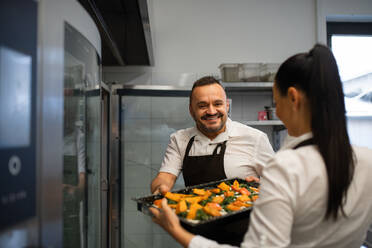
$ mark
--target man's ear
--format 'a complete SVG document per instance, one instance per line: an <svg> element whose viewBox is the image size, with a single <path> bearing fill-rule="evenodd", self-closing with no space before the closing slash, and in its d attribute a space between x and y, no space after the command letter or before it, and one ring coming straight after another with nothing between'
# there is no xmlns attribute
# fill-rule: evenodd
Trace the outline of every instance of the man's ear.
<svg viewBox="0 0 372 248"><path fill-rule="evenodd" d="M226 99L226 111L228 114L230 107L230 103L229 99Z"/></svg>
<svg viewBox="0 0 372 248"><path fill-rule="evenodd" d="M192 117L193 119L194 117L194 113L190 102L189 107L189 112Z"/></svg>

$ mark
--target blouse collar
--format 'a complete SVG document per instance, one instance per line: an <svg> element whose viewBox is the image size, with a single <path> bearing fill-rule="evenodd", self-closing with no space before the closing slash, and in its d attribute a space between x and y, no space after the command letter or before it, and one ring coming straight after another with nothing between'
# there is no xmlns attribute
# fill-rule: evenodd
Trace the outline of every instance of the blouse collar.
<svg viewBox="0 0 372 248"><path fill-rule="evenodd" d="M313 137L313 136L312 132L309 132L297 137L296 137L288 135L285 139L282 146L281 146L280 150L292 149L293 148L297 145L303 141L304 141Z"/></svg>

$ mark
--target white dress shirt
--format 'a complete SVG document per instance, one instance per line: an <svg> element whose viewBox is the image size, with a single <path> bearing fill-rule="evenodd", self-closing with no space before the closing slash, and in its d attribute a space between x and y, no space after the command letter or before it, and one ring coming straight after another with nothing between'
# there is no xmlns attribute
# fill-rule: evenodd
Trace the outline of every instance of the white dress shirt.
<svg viewBox="0 0 372 248"><path fill-rule="evenodd" d="M336 223L331 220L325 221L324 217L327 205L328 183L324 162L317 149L314 145L306 146L293 150L292 148L302 141L312 137L311 132L294 139L288 139L283 147L268 164L263 171L263 175L261 179L261 186L260 197L256 202L251 215L249 230L245 236L241 247L318 247L343 247L348 248L361 246L365 238L367 229L372 222L372 182L371 178L372 172L372 153L370 149L353 147L356 158L354 177L348 191L346 203L344 209L348 218L339 216ZM210 247L229 247L204 238L200 236L195 236L190 243L189 248Z"/></svg>
<svg viewBox="0 0 372 248"><path fill-rule="evenodd" d="M244 178L248 176L256 176L261 175L261 170L274 153L268 139L266 134L256 129L247 126L238 122L233 121L228 118L226 122L226 131L218 135L215 139L211 140L200 132L196 127L180 130L172 134L159 172L167 172L172 174L178 176L182 169L184 155L188 143L191 138L195 136L194 142L189 152L189 156L194 156L211 155L217 144L227 140L224 161L224 167L227 178L231 178L235 177Z"/></svg>

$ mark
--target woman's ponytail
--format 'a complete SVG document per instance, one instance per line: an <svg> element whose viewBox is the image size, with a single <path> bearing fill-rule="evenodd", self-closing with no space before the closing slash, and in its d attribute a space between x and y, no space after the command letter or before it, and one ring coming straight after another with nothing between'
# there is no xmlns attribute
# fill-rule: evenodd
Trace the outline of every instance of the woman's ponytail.
<svg viewBox="0 0 372 248"><path fill-rule="evenodd" d="M293 56L283 63L279 69L276 78L276 84L281 93L286 93L288 88L292 86L297 87L304 91L309 100L311 112L311 126L314 140L325 163L328 179L328 200L325 218L330 218L337 219L339 211L344 215L343 204L347 196L347 191L351 183L354 172L354 162L352 149L347 132L345 113L344 96L337 66L334 56L328 47L318 44L308 53L304 53Z"/></svg>

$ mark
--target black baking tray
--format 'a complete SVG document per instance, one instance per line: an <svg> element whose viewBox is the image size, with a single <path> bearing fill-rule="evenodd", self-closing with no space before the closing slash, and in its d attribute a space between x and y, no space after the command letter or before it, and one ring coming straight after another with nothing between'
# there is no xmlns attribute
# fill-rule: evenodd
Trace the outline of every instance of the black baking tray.
<svg viewBox="0 0 372 248"><path fill-rule="evenodd" d="M238 211L232 212L222 216L210 218L210 219L196 223L191 222L184 218L179 217L181 224L185 229L193 233L208 237L218 241L220 235L222 231L225 238L226 237L231 230L231 235L235 235L237 234L243 238L245 232L247 231L249 222L249 216L253 207L249 207ZM215 188L222 182L230 182L231 184L236 180L240 183L244 183L250 186L255 187L259 187L259 183L255 182L248 182L242 179L238 178L234 178L230 179L226 179L192 186L179 190L170 192L175 193L182 193L186 194L191 193L194 188ZM154 200L163 198L163 196L159 194L152 195L138 198L133 198L133 200L137 202L137 210L142 212L148 215L152 215L149 211L149 207L151 207Z"/></svg>

